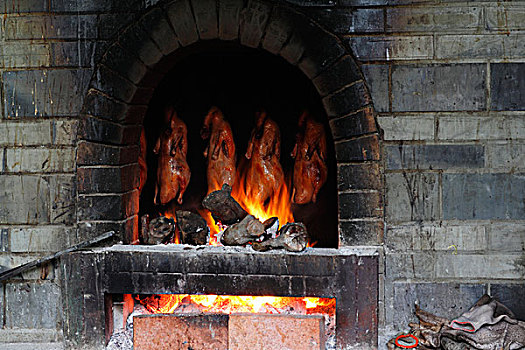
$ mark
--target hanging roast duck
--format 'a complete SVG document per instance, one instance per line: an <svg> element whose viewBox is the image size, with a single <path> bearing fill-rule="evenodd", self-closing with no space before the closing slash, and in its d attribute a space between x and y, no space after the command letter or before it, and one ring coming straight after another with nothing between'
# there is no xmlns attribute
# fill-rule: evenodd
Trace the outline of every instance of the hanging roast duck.
<svg viewBox="0 0 525 350"><path fill-rule="evenodd" d="M236 149L230 124L225 120L222 112L216 107L212 107L205 118L203 127L201 130L201 135L203 139L210 139L203 155L207 158L207 171L208 193L218 190L225 184L233 187L235 181L236 167Z"/></svg>
<svg viewBox="0 0 525 350"><path fill-rule="evenodd" d="M317 194L326 181L328 172L326 162L327 143L324 128L322 124L315 121L305 110L298 120L299 131L296 137L296 143L291 156L295 159L293 178L293 202L299 204L306 204L310 202L316 202L317 198Z"/></svg>
<svg viewBox="0 0 525 350"><path fill-rule="evenodd" d="M279 188L282 184L284 179L284 175L282 167L280 163L280 148L281 144L280 133L277 123L268 117L265 111L256 112L256 126L252 132L247 151L245 156L249 161L247 172L246 181L247 194L250 198L254 198L260 203L265 203Z"/></svg>
<svg viewBox="0 0 525 350"><path fill-rule="evenodd" d="M154 203L164 205L176 198L178 203L182 205L182 197L189 183L191 174L186 158L188 145L187 138L187 129L185 123L178 117L176 111L171 107L166 108L166 118L169 123L158 139L153 152L158 155L158 159L157 180L155 190Z"/></svg>

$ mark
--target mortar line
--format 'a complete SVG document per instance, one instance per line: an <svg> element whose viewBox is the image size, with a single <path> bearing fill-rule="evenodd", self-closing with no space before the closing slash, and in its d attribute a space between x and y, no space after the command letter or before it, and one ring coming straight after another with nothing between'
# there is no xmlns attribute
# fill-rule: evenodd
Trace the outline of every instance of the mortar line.
<svg viewBox="0 0 525 350"><path fill-rule="evenodd" d="M3 153L2 157L3 157L2 169L2 173L4 173L5 175L7 168L6 170L7 164L7 148L3 148Z"/></svg>
<svg viewBox="0 0 525 350"><path fill-rule="evenodd" d="M486 96L487 102L486 111L490 111L491 105L491 97L492 99L491 92L491 65L490 61L491 60L487 61L487 65L486 84Z"/></svg>
<svg viewBox="0 0 525 350"><path fill-rule="evenodd" d="M187 3L188 3L191 15L193 22L195 25L195 27L194 27L198 37L199 41L203 40L201 37L200 31L199 28L195 14L194 7L192 1L188 1Z"/></svg>
<svg viewBox="0 0 525 350"><path fill-rule="evenodd" d="M439 141L439 126L440 120L438 114L434 114L434 138L433 142L436 143Z"/></svg>
<svg viewBox="0 0 525 350"><path fill-rule="evenodd" d="M491 235L489 234L489 230L492 231L492 224L488 225L483 225L485 236L485 246L487 254L489 251L490 253L490 245L491 245L489 240L491 239Z"/></svg>
<svg viewBox="0 0 525 350"><path fill-rule="evenodd" d="M388 89L389 108L389 112L392 113L393 111L393 102L392 83L392 76L393 64L394 63L390 62L388 64L388 75L387 77L388 81L388 85L387 89Z"/></svg>
<svg viewBox="0 0 525 350"><path fill-rule="evenodd" d="M2 289L3 293L2 298L2 317L3 315L2 322L2 328L6 329L6 314L7 310L6 293L6 285L7 281L2 281Z"/></svg>
<svg viewBox="0 0 525 350"><path fill-rule="evenodd" d="M443 172L439 170L438 175L438 209L439 213L438 214L440 222L444 221L444 216L443 189Z"/></svg>

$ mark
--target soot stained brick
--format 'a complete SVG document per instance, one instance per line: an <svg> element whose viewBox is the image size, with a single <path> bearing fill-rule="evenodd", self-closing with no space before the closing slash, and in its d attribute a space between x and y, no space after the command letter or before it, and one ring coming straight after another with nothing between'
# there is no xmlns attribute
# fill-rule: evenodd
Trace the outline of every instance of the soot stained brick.
<svg viewBox="0 0 525 350"><path fill-rule="evenodd" d="M341 88L346 85L348 85L362 79L361 75L359 73L359 69L353 58L349 56L342 57L342 59L335 63L314 79L313 82L318 90L323 96L333 92Z"/></svg>
<svg viewBox="0 0 525 350"><path fill-rule="evenodd" d="M379 190L382 185L380 168L378 163L365 163L363 164L341 164L338 168L338 190L343 191L353 189L374 189Z"/></svg>
<svg viewBox="0 0 525 350"><path fill-rule="evenodd" d="M55 328L58 316L58 308L60 301L60 290L58 285L50 283L17 283L8 285L6 289L6 326L10 328Z"/></svg>
<svg viewBox="0 0 525 350"><path fill-rule="evenodd" d="M20 223L34 224L41 223L48 223L50 219L50 209L49 205L50 187L49 182L40 176L24 175L0 175L0 203L3 203L0 207L0 223L7 223L11 224Z"/></svg>
<svg viewBox="0 0 525 350"><path fill-rule="evenodd" d="M376 122L372 113L371 108L350 116L330 120L330 125L334 139L343 139L377 132Z"/></svg>
<svg viewBox="0 0 525 350"><path fill-rule="evenodd" d="M409 221L436 220L440 218L439 193L439 186L438 175L433 173L417 173L399 174L388 174L386 177L386 197L387 201L386 210L386 216L391 221Z"/></svg>
<svg viewBox="0 0 525 350"><path fill-rule="evenodd" d="M525 284L521 283L515 284L491 284L491 295L506 306L515 313L517 319L521 320L525 319L525 303L522 301L525 300Z"/></svg>
<svg viewBox="0 0 525 350"><path fill-rule="evenodd" d="M484 166L484 147L481 145L406 145L402 146L386 146L387 160L387 169L439 169L462 168L479 168Z"/></svg>
<svg viewBox="0 0 525 350"><path fill-rule="evenodd" d="M491 105L491 109L498 110L525 110L525 63L510 63L508 64L491 64L491 96L492 100Z"/></svg>
<svg viewBox="0 0 525 350"><path fill-rule="evenodd" d="M335 147L336 151L336 157L339 162L352 162L356 161L379 160L380 158L379 143L379 139L377 135L372 135L364 137L353 140L341 142L337 143Z"/></svg>
<svg viewBox="0 0 525 350"><path fill-rule="evenodd" d="M382 201L382 196L378 193L344 193L339 195L340 219L349 219L369 217L378 217L382 216L382 210L383 206Z"/></svg>
<svg viewBox="0 0 525 350"><path fill-rule="evenodd" d="M417 303L423 310L428 311L434 314L451 319L460 315L465 312L482 296L485 291L485 287L481 285L453 283L394 283L393 288L394 298L393 302L397 311L393 314L396 316L392 321L396 326L405 327L410 322L412 322L414 303Z"/></svg>
<svg viewBox="0 0 525 350"><path fill-rule="evenodd" d="M3 73L3 82L6 99L5 108L5 114L11 118L26 117L51 116L73 116L78 115L91 73L91 70L67 70L44 70L12 71Z"/></svg>
<svg viewBox="0 0 525 350"><path fill-rule="evenodd" d="M382 222L358 221L353 221L349 222L340 222L340 244L343 246L368 245L376 245L382 243L383 224Z"/></svg>
<svg viewBox="0 0 525 350"><path fill-rule="evenodd" d="M375 108L377 112L386 112L389 110L388 71L389 69L387 65L362 65L361 68L367 85L370 90L370 92Z"/></svg>
<svg viewBox="0 0 525 350"><path fill-rule="evenodd" d="M411 66L407 65L393 67L392 76L392 111L449 111L472 110L484 110L486 106L486 64L453 64L449 65Z"/></svg>
<svg viewBox="0 0 525 350"><path fill-rule="evenodd" d="M329 118L346 115L356 111L370 104L371 100L369 95L363 82L359 82L324 98L323 102Z"/></svg>
<svg viewBox="0 0 525 350"><path fill-rule="evenodd" d="M490 219L525 219L525 204L523 200L525 197L525 176L518 174L445 174L443 177L443 213L444 219L449 219L470 220L475 219L479 220Z"/></svg>

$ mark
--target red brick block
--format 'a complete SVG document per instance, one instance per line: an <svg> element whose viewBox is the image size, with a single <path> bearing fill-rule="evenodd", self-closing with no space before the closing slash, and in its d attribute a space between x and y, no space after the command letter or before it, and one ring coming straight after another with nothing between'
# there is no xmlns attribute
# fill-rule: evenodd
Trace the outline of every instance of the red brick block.
<svg viewBox="0 0 525 350"><path fill-rule="evenodd" d="M319 350L325 348L324 333L324 321L322 316L284 315L236 314L238 315L230 315L228 327L229 329L229 350L244 350L248 349L255 350L279 350L283 349L292 350Z"/></svg>
<svg viewBox="0 0 525 350"><path fill-rule="evenodd" d="M189 349L198 350L224 350L228 349L228 315L166 315L159 314L157 315L147 315L135 316L133 322L133 327L134 331L133 340L135 350L185 350Z"/></svg>

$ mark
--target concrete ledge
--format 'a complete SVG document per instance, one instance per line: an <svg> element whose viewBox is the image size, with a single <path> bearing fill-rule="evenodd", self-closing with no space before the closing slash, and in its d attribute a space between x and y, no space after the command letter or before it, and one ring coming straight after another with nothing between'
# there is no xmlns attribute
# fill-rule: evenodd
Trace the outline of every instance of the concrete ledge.
<svg viewBox="0 0 525 350"><path fill-rule="evenodd" d="M0 343L0 350L32 350L36 349L43 350L61 350L66 349L62 343L8 343L4 344Z"/></svg>
<svg viewBox="0 0 525 350"><path fill-rule="evenodd" d="M349 256L353 255L360 256L378 256L381 246L361 246L343 247L338 249L330 248L308 248L303 252L299 253L279 251L258 252L249 247L238 247L232 246L228 247L216 246L195 246L180 244L162 244L160 245L114 245L110 247L93 249L91 251L95 253L126 252L142 252L146 253L161 252L183 252L189 255L197 254L200 256L207 253L217 254L216 253L244 254L248 253L258 255L294 255Z"/></svg>
<svg viewBox="0 0 525 350"><path fill-rule="evenodd" d="M57 341L62 338L62 334L54 329L0 329L0 350L9 349L43 349L63 349L64 347L62 343L58 343Z"/></svg>

